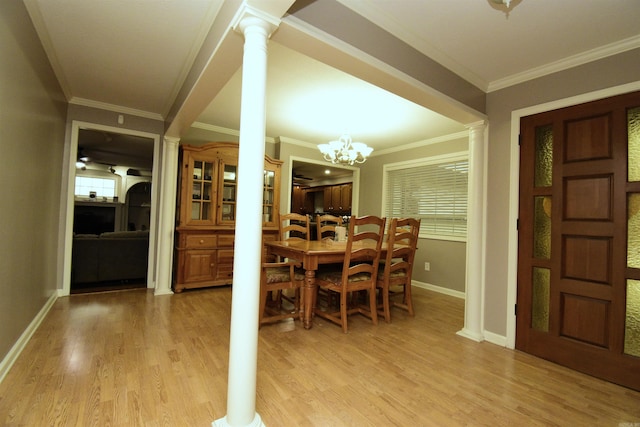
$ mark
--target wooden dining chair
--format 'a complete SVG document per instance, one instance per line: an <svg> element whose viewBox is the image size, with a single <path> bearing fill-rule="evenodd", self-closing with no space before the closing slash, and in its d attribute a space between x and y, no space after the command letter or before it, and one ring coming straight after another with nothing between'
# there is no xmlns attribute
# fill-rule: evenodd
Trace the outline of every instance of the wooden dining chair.
<svg viewBox="0 0 640 427"><path fill-rule="evenodd" d="M311 240L310 225L310 219L309 215L293 213L279 214L279 230L280 240L287 241L305 240L307 241ZM284 287L278 288L275 286L270 286L275 293L268 291L267 296L276 301L276 307L282 308L283 301L287 301L292 304L299 304L300 294L301 292L299 287L295 287L294 295L289 295L284 291L291 288ZM304 273L299 264L295 268L295 273L304 279ZM295 261L295 260L276 259L275 262L280 262Z"/></svg>
<svg viewBox="0 0 640 427"><path fill-rule="evenodd" d="M400 307L407 311L409 315L414 316L411 292L412 272L420 225L420 219L406 218L402 219L392 218L387 234L387 250L386 255L380 264L380 271L378 275L376 285L379 290L382 301L382 315L388 324L391 320L390 306Z"/></svg>
<svg viewBox="0 0 640 427"><path fill-rule="evenodd" d="M316 217L317 240L323 240L324 238L328 238L333 239L335 235L335 227L343 225L343 221L342 217L326 214L323 215L317 214Z"/></svg>
<svg viewBox="0 0 640 427"><path fill-rule="evenodd" d="M310 220L309 215L305 215L294 213L290 213L286 214L280 214L280 240L311 240L310 229Z"/></svg>
<svg viewBox="0 0 640 427"><path fill-rule="evenodd" d="M341 226L343 223L343 218L339 216L335 216L330 214L317 214L316 219L317 241L325 239L333 240L335 236L335 230L336 226ZM323 289L319 289L318 298L323 297L326 301L326 305L337 304L338 303L337 294L333 292Z"/></svg>
<svg viewBox="0 0 640 427"><path fill-rule="evenodd" d="M302 321L301 301L304 278L304 275L295 269L301 265L298 261L292 260L291 261L273 262L262 262L260 289L259 320L260 327L264 324L277 322L285 319L298 317ZM285 297L281 292L290 289L294 290L292 298ZM275 301L270 297L275 291L279 297ZM284 300L289 301L291 307L285 306Z"/></svg>
<svg viewBox="0 0 640 427"><path fill-rule="evenodd" d="M320 289L336 292L340 295L340 304L339 311L333 312L329 306L326 311L317 306L314 314L342 326L343 333L348 331L347 318L349 314L359 313L371 318L373 325L377 324L376 282L386 219L374 216L356 217L352 216L349 222L349 230L346 245L344 262L341 267L324 269L319 270L316 276L316 283ZM362 305L348 306L348 298L351 293L359 291L368 291L369 297L369 307Z"/></svg>

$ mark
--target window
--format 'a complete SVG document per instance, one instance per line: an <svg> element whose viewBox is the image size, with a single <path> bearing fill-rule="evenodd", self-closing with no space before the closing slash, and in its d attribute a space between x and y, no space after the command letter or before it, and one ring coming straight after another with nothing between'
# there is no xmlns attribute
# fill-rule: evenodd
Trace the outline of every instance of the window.
<svg viewBox="0 0 640 427"><path fill-rule="evenodd" d="M384 214L387 218L398 217L421 218L420 237L447 240L466 241L467 221L468 152L462 152L449 155L433 157L388 165L384 165L383 192Z"/></svg>
<svg viewBox="0 0 640 427"><path fill-rule="evenodd" d="M116 185L116 180L112 178L100 178L81 176L77 176L75 186L75 196L90 197L91 192L95 192L97 197L101 198L102 197L112 198L116 195L115 191Z"/></svg>

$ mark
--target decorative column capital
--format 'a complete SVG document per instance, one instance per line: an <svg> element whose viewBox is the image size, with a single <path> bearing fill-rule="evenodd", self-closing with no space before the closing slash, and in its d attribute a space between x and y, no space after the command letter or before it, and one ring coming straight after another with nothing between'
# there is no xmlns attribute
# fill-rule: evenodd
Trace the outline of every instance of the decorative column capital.
<svg viewBox="0 0 640 427"><path fill-rule="evenodd" d="M474 122L465 124L465 127L469 129L471 131L483 130L487 126L487 122L484 120Z"/></svg>
<svg viewBox="0 0 640 427"><path fill-rule="evenodd" d="M166 134L163 138L164 142L169 145L178 146L179 144L180 138L168 136Z"/></svg>
<svg viewBox="0 0 640 427"><path fill-rule="evenodd" d="M260 10L245 4L238 12L232 24L234 30L243 34L250 28L258 28L264 31L266 38L269 38L272 33L277 29L280 24L281 20Z"/></svg>

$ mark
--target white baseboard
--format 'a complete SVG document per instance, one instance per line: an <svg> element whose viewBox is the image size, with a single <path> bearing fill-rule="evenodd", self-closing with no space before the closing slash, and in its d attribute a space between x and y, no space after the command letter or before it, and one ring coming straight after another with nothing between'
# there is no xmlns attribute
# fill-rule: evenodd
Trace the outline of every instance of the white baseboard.
<svg viewBox="0 0 640 427"><path fill-rule="evenodd" d="M506 336L499 335L485 330L484 332L483 330L484 339L489 342L496 345L500 346L505 347L507 342Z"/></svg>
<svg viewBox="0 0 640 427"><path fill-rule="evenodd" d="M465 292L458 291L443 287L427 283L421 282L412 279L412 286L425 289L444 294L458 298L465 299Z"/></svg>
<svg viewBox="0 0 640 427"><path fill-rule="evenodd" d="M55 290L40 311L25 330L7 354L5 358L0 362L0 384L3 380L37 329L57 299L59 294Z"/></svg>

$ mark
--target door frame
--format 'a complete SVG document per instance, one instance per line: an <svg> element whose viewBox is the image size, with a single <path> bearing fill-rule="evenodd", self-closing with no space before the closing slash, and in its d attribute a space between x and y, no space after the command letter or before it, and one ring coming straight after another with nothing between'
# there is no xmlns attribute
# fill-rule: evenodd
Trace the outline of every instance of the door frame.
<svg viewBox="0 0 640 427"><path fill-rule="evenodd" d="M287 183L288 187L286 199L286 203L287 209L290 209L292 201L291 198L291 189L293 181L292 179L293 173L293 162L295 161L319 165L321 166L327 164L327 162L299 156L289 156L287 163L287 171L286 173L288 182ZM358 215L359 202L359 198L354 196L359 194L360 178L360 168L353 166L341 165L333 164L332 167L348 170L352 171L352 215Z"/></svg>
<svg viewBox="0 0 640 427"><path fill-rule="evenodd" d="M156 237L157 221L159 198L159 174L158 165L160 145L160 135L152 133L76 120L71 120L71 136L68 142L69 146L67 151L69 155L67 162L68 167L66 174L67 181L63 192L63 203L66 207L66 216L64 220L62 288L58 290L58 296L70 296L71 274L71 260L73 240L73 218L75 197L74 193L75 183L75 165L77 156L79 132L80 128L144 137L153 140L153 160L151 184L152 188L149 238L149 258L147 268L147 288L155 288L155 255L158 245Z"/></svg>
<svg viewBox="0 0 640 427"><path fill-rule="evenodd" d="M520 149L519 145L520 121L522 117L528 116L561 108L568 107L640 90L640 81L635 82L552 101L515 110L511 112L510 159L509 215L507 290L507 309L506 348L515 349L516 325L515 307L517 300L518 238L517 222L519 207Z"/></svg>

